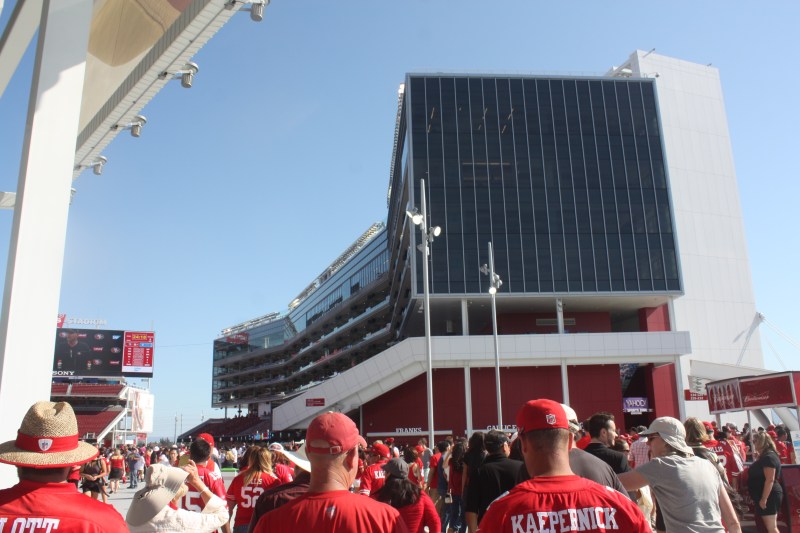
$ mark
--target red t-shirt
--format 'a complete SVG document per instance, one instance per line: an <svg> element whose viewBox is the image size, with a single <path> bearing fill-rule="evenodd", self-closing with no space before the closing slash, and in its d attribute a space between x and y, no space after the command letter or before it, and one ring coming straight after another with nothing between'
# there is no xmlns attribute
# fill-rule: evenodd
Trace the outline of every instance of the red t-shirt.
<svg viewBox="0 0 800 533"><path fill-rule="evenodd" d="M385 473L382 469L382 465L387 463L389 459L382 459L366 468L362 477L359 489L360 494L374 497L377 492L382 488L385 482Z"/></svg>
<svg viewBox="0 0 800 533"><path fill-rule="evenodd" d="M205 485L216 495L225 501L227 496L223 480L221 474L202 465L197 465L198 475ZM189 486L189 490L185 496L181 499L181 508L191 511L201 512L205 505L200 494L193 487Z"/></svg>
<svg viewBox="0 0 800 533"><path fill-rule="evenodd" d="M423 467L422 462L419 458L413 463L409 464L409 473L408 478L415 484L420 487L422 487L424 482L423 475Z"/></svg>
<svg viewBox="0 0 800 533"><path fill-rule="evenodd" d="M728 483L733 483L734 476L738 476L741 471L734 455L736 453L728 442L724 440L720 441L714 440L709 440L704 442L703 441L703 446L713 451L717 456L719 464L725 468L726 475Z"/></svg>
<svg viewBox="0 0 800 533"><path fill-rule="evenodd" d="M540 476L522 483L491 503L479 525L478 531L513 533L521 531L575 531L604 532L613 530L628 533L651 533L650 525L636 505L629 498L614 490L589 480L573 475L557 477Z"/></svg>
<svg viewBox="0 0 800 533"><path fill-rule="evenodd" d="M280 480L273 474L261 473L260 476L255 476L245 487L244 480L247 473L243 473L237 475L232 481L227 493L228 508L231 512L235 506L237 507L234 527L250 524L256 502L261 494L266 490L270 488L281 484Z"/></svg>
<svg viewBox="0 0 800 533"><path fill-rule="evenodd" d="M278 508L263 515L253 533L261 533L277 531L300 531L308 533L362 532L379 533L406 533L407 529L398 511L390 506L352 493L346 490L318 493L306 493Z"/></svg>
<svg viewBox="0 0 800 533"><path fill-rule="evenodd" d="M287 465L280 463L275 464L273 469L275 474L282 484L285 483L289 483L293 481L293 469Z"/></svg>
<svg viewBox="0 0 800 533"><path fill-rule="evenodd" d="M111 469L112 468L124 469L124 457L121 456L117 457L112 456L110 460Z"/></svg>
<svg viewBox="0 0 800 533"><path fill-rule="evenodd" d="M461 471L456 470L451 463L450 471L448 482L448 487L452 495L457 496L463 496L463 484L464 486L463 477L464 473L463 466Z"/></svg>
<svg viewBox="0 0 800 533"><path fill-rule="evenodd" d="M429 473L430 486L433 490L438 488L438 465L442 455L438 450L431 458L429 464Z"/></svg>
<svg viewBox="0 0 800 533"><path fill-rule="evenodd" d="M72 483L41 483L23 480L13 487L0 491L0 531L78 533L128 532L128 528L122 517L112 506L87 497L78 491Z"/></svg>
<svg viewBox="0 0 800 533"><path fill-rule="evenodd" d="M420 496L416 503L405 506L398 509L409 532L410 533L424 533L424 528L427 526L430 532L441 532L441 522L433 502L429 496L425 493L421 491Z"/></svg>

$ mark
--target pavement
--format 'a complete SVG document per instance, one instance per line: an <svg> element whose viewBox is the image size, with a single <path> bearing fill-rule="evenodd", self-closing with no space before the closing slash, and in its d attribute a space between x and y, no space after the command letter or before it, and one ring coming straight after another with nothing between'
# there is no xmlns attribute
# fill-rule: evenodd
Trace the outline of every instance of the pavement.
<svg viewBox="0 0 800 533"><path fill-rule="evenodd" d="M139 490L144 488L144 483L141 481L136 489L129 489L127 483L120 483L119 491L109 495L108 498L108 503L112 505L123 517L125 517L133 499L134 494ZM232 472L224 472L222 473L226 488L227 488L237 473Z"/></svg>

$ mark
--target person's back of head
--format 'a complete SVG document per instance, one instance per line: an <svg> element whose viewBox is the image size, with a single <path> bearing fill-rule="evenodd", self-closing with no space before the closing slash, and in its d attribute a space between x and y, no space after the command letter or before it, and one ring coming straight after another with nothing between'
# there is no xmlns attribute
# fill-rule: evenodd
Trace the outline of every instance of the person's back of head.
<svg viewBox="0 0 800 533"><path fill-rule="evenodd" d="M447 450L451 444L447 441L442 441L437 444L437 449L438 449L440 453L444 454Z"/></svg>
<svg viewBox="0 0 800 533"><path fill-rule="evenodd" d="M504 432L496 430L491 430L485 435L484 444L486 451L490 454L497 454L505 451L505 445L510 442Z"/></svg>
<svg viewBox="0 0 800 533"><path fill-rule="evenodd" d="M207 462L211 454L211 445L206 441L202 439L196 439L190 446L190 456L191 460L198 464Z"/></svg>
<svg viewBox="0 0 800 533"><path fill-rule="evenodd" d="M686 434L686 442L691 446L697 446L710 439L709 438L705 426L702 421L695 417L689 417L684 423L684 427Z"/></svg>
<svg viewBox="0 0 800 533"><path fill-rule="evenodd" d="M401 477L390 475L385 479L384 484L376 494L376 499L397 509L416 503L419 500L421 492L419 486L411 481L407 476Z"/></svg>
<svg viewBox="0 0 800 533"><path fill-rule="evenodd" d="M569 454L572 435L570 431L568 417L563 407L560 403L547 399L537 399L528 402L522 406L517 415L517 425L520 436L523 440L522 449L528 471L532 477L539 475L568 475L572 473L569 464Z"/></svg>

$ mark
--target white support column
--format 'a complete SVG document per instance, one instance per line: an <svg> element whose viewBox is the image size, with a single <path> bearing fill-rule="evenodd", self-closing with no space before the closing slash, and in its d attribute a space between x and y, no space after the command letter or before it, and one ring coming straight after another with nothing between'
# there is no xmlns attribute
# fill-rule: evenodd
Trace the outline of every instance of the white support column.
<svg viewBox="0 0 800 533"><path fill-rule="evenodd" d="M565 330L564 324L563 307L563 303L561 299L556 299L557 317L558 334L564 334Z"/></svg>
<svg viewBox="0 0 800 533"><path fill-rule="evenodd" d="M471 386L470 367L465 367L464 370L465 400L465 405L466 427L467 439L473 434L472 416Z"/></svg>
<svg viewBox="0 0 800 533"><path fill-rule="evenodd" d="M55 334L75 151L93 4L93 0L45 0L42 9L20 169L0 322L0 408L4 422L0 428L0 442L13 439L26 410L37 401L49 399ZM0 489L16 483L16 471L5 465L0 471Z"/></svg>
<svg viewBox="0 0 800 533"><path fill-rule="evenodd" d="M683 390L683 375L681 363L681 356L677 355L674 360L677 393L678 397L679 417L680 420L685 420L686 416L687 416L686 411L685 399Z"/></svg>
<svg viewBox="0 0 800 533"><path fill-rule="evenodd" d="M566 359L561 359L561 370L562 392L562 404L570 405L569 383L568 378L568 367Z"/></svg>
<svg viewBox="0 0 800 533"><path fill-rule="evenodd" d="M465 299L461 299L461 307L462 329L462 335L467 336L469 335L469 314L468 301Z"/></svg>

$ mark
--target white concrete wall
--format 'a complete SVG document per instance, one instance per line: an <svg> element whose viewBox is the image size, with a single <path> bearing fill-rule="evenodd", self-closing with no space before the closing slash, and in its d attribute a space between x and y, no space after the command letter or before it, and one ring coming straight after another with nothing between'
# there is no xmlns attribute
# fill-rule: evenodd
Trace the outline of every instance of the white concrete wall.
<svg viewBox="0 0 800 533"><path fill-rule="evenodd" d="M674 301L674 330L691 333L692 354L683 359L684 388L688 388L689 358L735 365L756 311L736 174L718 69L656 54L637 51L629 59L634 75L655 76L666 154L685 295ZM753 367L764 367L760 340L756 331L741 364ZM687 402L687 416L708 416L703 403Z"/></svg>

